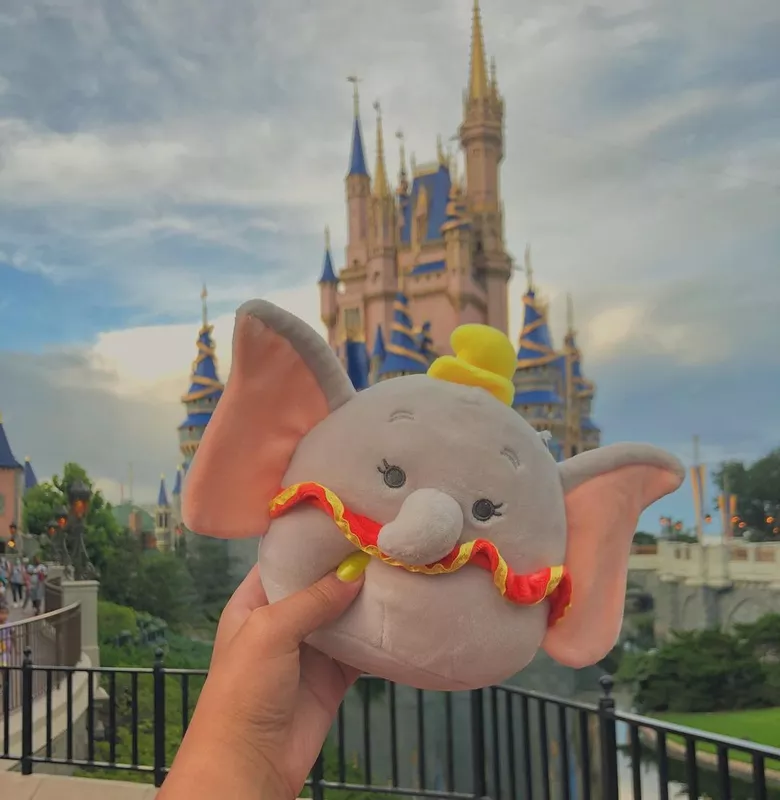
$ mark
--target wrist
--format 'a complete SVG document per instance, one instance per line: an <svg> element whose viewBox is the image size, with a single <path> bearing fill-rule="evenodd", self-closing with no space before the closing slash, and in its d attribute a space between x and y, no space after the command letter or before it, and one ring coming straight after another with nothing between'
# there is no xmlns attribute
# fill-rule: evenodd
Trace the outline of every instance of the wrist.
<svg viewBox="0 0 780 800"><path fill-rule="evenodd" d="M248 734L245 726L222 710L214 709L208 714L209 699L205 686L199 704L163 787L165 791L158 796L158 800L177 800L181 797L190 800L223 797L233 800L254 800L259 797L263 800L295 800L297 795L284 781L259 744Z"/></svg>

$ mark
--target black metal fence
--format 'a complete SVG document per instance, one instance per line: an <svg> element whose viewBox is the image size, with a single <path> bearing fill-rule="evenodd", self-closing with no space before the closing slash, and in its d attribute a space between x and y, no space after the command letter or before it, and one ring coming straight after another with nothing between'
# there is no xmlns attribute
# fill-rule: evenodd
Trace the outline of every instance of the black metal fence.
<svg viewBox="0 0 780 800"><path fill-rule="evenodd" d="M667 800L671 797L757 799L780 797L780 749L714 735L616 711L610 677L602 678L600 700L592 704L564 700L508 685L466 693L425 693L364 676L344 701L330 736L306 783L313 800L322 800L335 790L345 790L364 799L389 795L460 800L536 800L618 800L626 797ZM161 785L189 723L205 671L165 668L161 650L151 669L52 667L36 666L29 649L21 665L4 669L21 679L21 745L10 747L7 707L0 758L18 761L22 774L31 774L40 765L60 765L105 775L106 771L146 773L155 785ZM67 720L64 730L55 730L51 698L56 676L64 674ZM44 737L35 732L38 675L47 688ZM86 702L79 709L74 685L86 673ZM107 696L98 698L98 683Z"/></svg>
<svg viewBox="0 0 780 800"><path fill-rule="evenodd" d="M81 606L77 603L21 621L0 626L0 636L3 646L3 654L0 660L0 686L2 690L0 701L0 715L6 723L12 713L21 707L25 696L22 678L22 668L27 652L32 663L61 665L65 667L74 667L79 661L81 653ZM34 671L31 686L32 699L43 696L49 687L45 673ZM63 678L61 671L52 672L56 687Z"/></svg>

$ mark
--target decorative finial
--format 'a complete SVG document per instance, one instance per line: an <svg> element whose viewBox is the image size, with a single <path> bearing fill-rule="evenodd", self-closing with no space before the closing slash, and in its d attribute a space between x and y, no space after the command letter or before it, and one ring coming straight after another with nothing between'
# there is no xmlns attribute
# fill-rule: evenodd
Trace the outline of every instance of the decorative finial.
<svg viewBox="0 0 780 800"><path fill-rule="evenodd" d="M497 90L497 65L495 57L491 57L490 64L490 71L491 83L494 90Z"/></svg>
<svg viewBox="0 0 780 800"><path fill-rule="evenodd" d="M31 460L30 456L25 456L25 462L30 464Z"/></svg>
<svg viewBox="0 0 780 800"><path fill-rule="evenodd" d="M566 316L568 333L570 334L574 334L574 315L573 300L571 294L567 293L566 297L567 305L567 312Z"/></svg>
<svg viewBox="0 0 780 800"><path fill-rule="evenodd" d="M165 479L165 474L163 473L160 474L161 481L164 481Z"/></svg>
<svg viewBox="0 0 780 800"><path fill-rule="evenodd" d="M325 247L326 251L330 251L331 247L331 236L330 227L326 225L324 231L325 243Z"/></svg>
<svg viewBox="0 0 780 800"><path fill-rule="evenodd" d="M405 141L404 132L400 129L396 131L395 136L399 143L400 166L399 175L402 180L406 177L406 164Z"/></svg>
<svg viewBox="0 0 780 800"><path fill-rule="evenodd" d="M446 157L445 152L443 146L442 138L441 134L437 134L437 158L440 165L446 165Z"/></svg>
<svg viewBox="0 0 780 800"><path fill-rule="evenodd" d="M410 165L413 176L416 173L417 167L416 157L413 151L410 156Z"/></svg>
<svg viewBox="0 0 780 800"><path fill-rule="evenodd" d="M2 412L0 412L0 424L4 423L3 422Z"/></svg>
<svg viewBox="0 0 780 800"><path fill-rule="evenodd" d="M525 247L524 261L524 270L527 276L528 290L531 291L534 289L533 274L531 255L531 246L529 242Z"/></svg>
<svg viewBox="0 0 780 800"><path fill-rule="evenodd" d="M359 90L358 85L361 79L360 79L355 75L351 75L346 78L348 82L352 83L353 87L353 100L354 114L355 118L359 117Z"/></svg>
<svg viewBox="0 0 780 800"><path fill-rule="evenodd" d="M208 292L205 283L204 284L200 295L202 302L202 324L204 328L208 326L208 315L207 304Z"/></svg>

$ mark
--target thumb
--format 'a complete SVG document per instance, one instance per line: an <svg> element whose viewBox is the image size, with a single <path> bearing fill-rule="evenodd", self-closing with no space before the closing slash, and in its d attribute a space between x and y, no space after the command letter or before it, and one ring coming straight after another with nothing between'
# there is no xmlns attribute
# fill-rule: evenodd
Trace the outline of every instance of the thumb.
<svg viewBox="0 0 780 800"><path fill-rule="evenodd" d="M280 639L294 642L297 646L319 628L334 621L343 614L356 597L363 585L363 573L371 557L359 551L345 560L336 572L330 573L312 585L274 604L267 608L268 615L272 617L269 627L277 632Z"/></svg>

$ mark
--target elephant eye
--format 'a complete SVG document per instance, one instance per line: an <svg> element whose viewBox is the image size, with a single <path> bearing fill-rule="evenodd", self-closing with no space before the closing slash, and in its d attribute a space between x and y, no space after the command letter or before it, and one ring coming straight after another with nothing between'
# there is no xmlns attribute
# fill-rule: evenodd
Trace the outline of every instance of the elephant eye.
<svg viewBox="0 0 780 800"><path fill-rule="evenodd" d="M503 516L499 510L503 507L503 503L494 504L491 500L484 498L478 500L473 504L472 511L472 515L477 521L486 522L492 518Z"/></svg>
<svg viewBox="0 0 780 800"><path fill-rule="evenodd" d="M383 459L382 464L376 468L383 476L384 482L389 488L396 489L403 487L406 482L406 473L401 467L389 464L387 460Z"/></svg>

